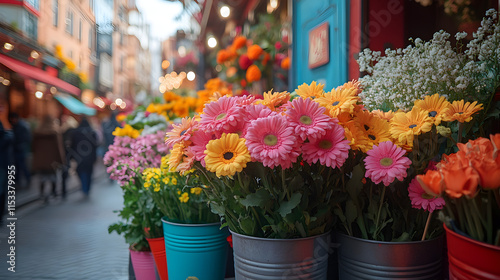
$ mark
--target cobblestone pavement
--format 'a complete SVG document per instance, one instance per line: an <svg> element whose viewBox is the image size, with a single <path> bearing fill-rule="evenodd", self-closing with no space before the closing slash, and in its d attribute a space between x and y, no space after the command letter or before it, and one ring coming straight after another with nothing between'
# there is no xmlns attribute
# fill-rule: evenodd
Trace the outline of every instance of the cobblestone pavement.
<svg viewBox="0 0 500 280"><path fill-rule="evenodd" d="M128 279L128 247L123 238L115 233L108 234L107 229L108 225L119 220L117 214L112 211L120 209L123 201L120 187L115 183L108 180L105 174L94 179L89 200L85 200L81 191L70 193L67 200L52 199L48 205L44 205L40 202L31 203L16 212L15 231L15 273L8 270L10 266L7 262L10 249L8 238L11 233L5 223L0 229L0 279L13 279L17 280L38 279L42 280L47 279L98 279L115 280Z"/></svg>

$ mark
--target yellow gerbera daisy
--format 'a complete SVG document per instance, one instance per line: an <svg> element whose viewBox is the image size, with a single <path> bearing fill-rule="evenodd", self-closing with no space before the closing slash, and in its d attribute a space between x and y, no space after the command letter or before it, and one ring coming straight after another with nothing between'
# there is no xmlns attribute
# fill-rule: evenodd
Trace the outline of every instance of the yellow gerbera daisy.
<svg viewBox="0 0 500 280"><path fill-rule="evenodd" d="M326 112L329 116L333 118L337 117L341 113L353 113L355 104L359 101L359 97L356 94L357 89L353 88L349 89L332 89L332 91L326 93L321 97L314 99L317 102L322 106L326 108Z"/></svg>
<svg viewBox="0 0 500 280"><path fill-rule="evenodd" d="M445 117L447 113L450 109L450 104L444 96L439 97L439 94L435 94L431 96L427 95L423 100L416 100L414 104L415 107L418 107L428 112L428 116L433 120L435 125L439 125L443 121L448 121Z"/></svg>
<svg viewBox="0 0 500 280"><path fill-rule="evenodd" d="M429 117L427 111L423 110L418 107L414 107L411 111L406 113L402 112L396 113L390 122L390 130L392 137L403 145L412 145L414 139L414 135L420 135L421 133L425 133L431 130L433 124L433 120Z"/></svg>
<svg viewBox="0 0 500 280"><path fill-rule="evenodd" d="M170 156L168 160L169 171L174 172L172 171L176 171L177 167L181 163L184 156L184 149L185 147L183 142L179 142L179 143L174 144L173 148L170 151Z"/></svg>
<svg viewBox="0 0 500 280"><path fill-rule="evenodd" d="M367 152L368 150L372 149L373 145L377 145L381 142L387 141L391 141L391 134L389 130L390 126L386 120L382 119L368 111L360 111L355 115L354 121L358 126L367 140L367 149L362 149L363 152Z"/></svg>
<svg viewBox="0 0 500 280"><path fill-rule="evenodd" d="M483 105L481 104L476 105L478 101L474 101L473 103L468 102L464 103L464 99L459 101L453 101L450 108L447 112L445 116L449 121L453 121L457 120L462 123L464 122L468 122L472 119L472 115L478 111L483 109Z"/></svg>
<svg viewBox="0 0 500 280"><path fill-rule="evenodd" d="M272 110L274 111L289 100L290 100L290 93L286 91L280 92L275 92L273 93L271 89L270 91L266 92L263 94L263 99L261 100L256 101L268 107Z"/></svg>
<svg viewBox="0 0 500 280"><path fill-rule="evenodd" d="M238 134L229 134L223 133L220 139L210 140L206 147L205 154L206 169L212 172L215 172L218 177L223 176L228 176L232 177L236 172L241 172L246 166L247 162L251 161L251 156L245 144L245 139L238 136Z"/></svg>
<svg viewBox="0 0 500 280"><path fill-rule="evenodd" d="M353 120L351 120L343 125L345 130L346 139L350 141L350 145L352 150L357 150L366 151L372 148L369 144L368 139L365 134L362 130L360 126Z"/></svg>
<svg viewBox="0 0 500 280"><path fill-rule="evenodd" d="M322 84L317 84L314 80L309 86L305 83L299 86L298 87L295 92L300 96L303 98L307 98L309 97L313 99L322 96L324 93L324 89L323 91L324 85Z"/></svg>

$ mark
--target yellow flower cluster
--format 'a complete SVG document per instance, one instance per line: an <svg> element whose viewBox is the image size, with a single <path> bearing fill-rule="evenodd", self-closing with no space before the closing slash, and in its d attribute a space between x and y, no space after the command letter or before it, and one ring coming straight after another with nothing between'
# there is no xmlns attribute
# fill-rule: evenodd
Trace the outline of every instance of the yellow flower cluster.
<svg viewBox="0 0 500 280"><path fill-rule="evenodd" d="M192 195L193 194L199 195L201 193L202 189L201 187L194 187L193 189L192 187L190 191Z"/></svg>
<svg viewBox="0 0 500 280"><path fill-rule="evenodd" d="M131 138L138 138L141 132L142 131L134 129L133 127L127 124L122 128L118 127L114 130L112 134L115 136L127 136Z"/></svg>
<svg viewBox="0 0 500 280"><path fill-rule="evenodd" d="M143 171L143 177L145 181L144 186L147 190L151 187L153 187L155 192L156 192L160 191L160 187L161 187L160 183L161 169L159 168L148 168Z"/></svg>
<svg viewBox="0 0 500 280"><path fill-rule="evenodd" d="M183 192L181 196L179 196L179 200L183 203L187 203L189 199L189 194L187 192Z"/></svg>

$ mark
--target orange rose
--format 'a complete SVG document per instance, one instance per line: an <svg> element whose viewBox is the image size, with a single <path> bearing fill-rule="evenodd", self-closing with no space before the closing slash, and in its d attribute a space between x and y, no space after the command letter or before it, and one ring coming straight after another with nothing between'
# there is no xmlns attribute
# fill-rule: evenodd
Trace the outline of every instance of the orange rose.
<svg viewBox="0 0 500 280"><path fill-rule="evenodd" d="M494 161L490 159L472 159L471 163L473 167L477 172L479 176L480 181L480 185L485 189L496 189L500 187L500 160Z"/></svg>
<svg viewBox="0 0 500 280"><path fill-rule="evenodd" d="M290 59L291 58L288 57L284 58L281 62L281 68L285 70L288 70L290 67Z"/></svg>
<svg viewBox="0 0 500 280"><path fill-rule="evenodd" d="M246 45L246 37L242 36L237 36L234 40L232 45L236 50L241 48Z"/></svg>
<svg viewBox="0 0 500 280"><path fill-rule="evenodd" d="M248 83L250 83L255 81L259 81L261 78L261 72L259 68L255 65L252 65L247 69L246 74L246 79Z"/></svg>
<svg viewBox="0 0 500 280"><path fill-rule="evenodd" d="M441 195L444 189L443 180L442 176L440 172L436 170L429 170L428 172L423 175L417 175L417 180L420 184L423 189L428 193L432 195L437 196Z"/></svg>
<svg viewBox="0 0 500 280"><path fill-rule="evenodd" d="M476 170L470 166L469 161L463 151L460 151L449 156L445 156L445 163L441 162L441 166L440 170L444 180L445 187L445 191L450 197L457 198L461 197L462 195L473 196L476 192L479 181L479 176Z"/></svg>
<svg viewBox="0 0 500 280"><path fill-rule="evenodd" d="M254 44L248 48L247 53L249 59L254 60L258 59L260 55L261 55L263 51L261 47L258 45Z"/></svg>

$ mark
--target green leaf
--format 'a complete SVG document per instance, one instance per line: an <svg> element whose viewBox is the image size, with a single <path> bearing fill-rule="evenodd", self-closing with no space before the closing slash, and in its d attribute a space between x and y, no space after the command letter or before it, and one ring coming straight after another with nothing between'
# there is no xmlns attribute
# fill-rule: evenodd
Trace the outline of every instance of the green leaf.
<svg viewBox="0 0 500 280"><path fill-rule="evenodd" d="M401 242L410 241L410 236L407 232L403 232L401 236L395 239L391 240L391 242Z"/></svg>
<svg viewBox="0 0 500 280"><path fill-rule="evenodd" d="M240 227L246 235L253 235L256 224L256 222L250 216L246 216L246 217L243 218L243 217L238 220Z"/></svg>
<svg viewBox="0 0 500 280"><path fill-rule="evenodd" d="M342 210L338 208L334 208L334 213L337 217L338 216L342 223L345 223L346 221L346 217L342 212Z"/></svg>
<svg viewBox="0 0 500 280"><path fill-rule="evenodd" d="M283 217L284 217L292 211L300 203L302 195L301 193L293 193L289 201L282 202L278 210L278 213Z"/></svg>
<svg viewBox="0 0 500 280"><path fill-rule="evenodd" d="M240 203L244 206L248 208L249 207L263 207L268 200L271 199L271 195L269 193L266 189L261 188L254 193L248 195L243 199L240 200Z"/></svg>
<svg viewBox="0 0 500 280"><path fill-rule="evenodd" d="M224 216L225 214L225 209L223 205L220 205L212 201L210 203L210 208L212 212L212 213L217 214L220 216Z"/></svg>
<svg viewBox="0 0 500 280"><path fill-rule="evenodd" d="M357 211L357 209L352 200L348 200L346 203L346 209L345 218L347 219L347 223L350 224L355 221L358 214Z"/></svg>

